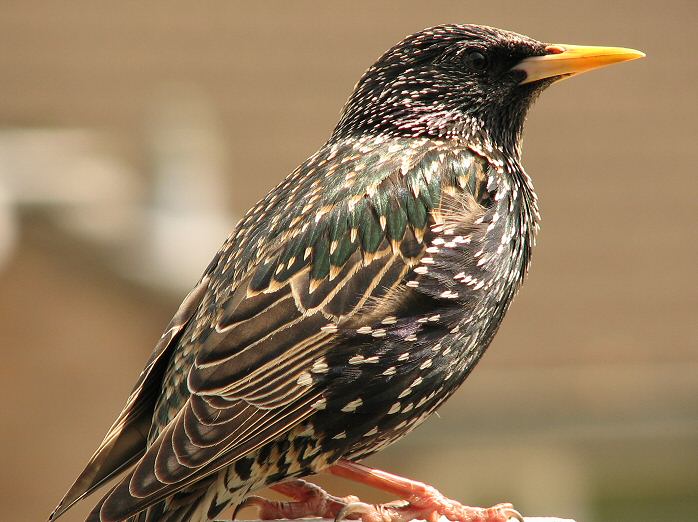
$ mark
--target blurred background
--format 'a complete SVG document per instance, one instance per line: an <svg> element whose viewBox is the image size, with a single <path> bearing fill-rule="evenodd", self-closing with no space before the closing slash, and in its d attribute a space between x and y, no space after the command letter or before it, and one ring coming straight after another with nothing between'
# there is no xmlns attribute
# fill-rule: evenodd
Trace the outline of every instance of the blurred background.
<svg viewBox="0 0 698 522"><path fill-rule="evenodd" d="M540 195L543 224L530 276L487 356L457 395L435 417L402 442L370 460L373 465L435 484L445 493L475 506L510 500L526 514L568 516L587 522L695 521L698 504L698 309L696 213L698 116L695 30L698 25L698 3L693 1L383 2L93 2L78 0L69 4L4 0L0 12L0 334L3 362L0 366L1 418L0 519L16 522L44 520L85 463L119 410L167 321L240 215L325 141L350 90L367 65L404 35L441 22L475 22L507 28L550 42L630 46L647 52L647 59L595 72L550 88L532 111L525 136L525 162ZM65 515L66 522L83 520L96 496ZM349 483L320 480L340 494L364 493ZM389 500L373 492L364 492L367 500Z"/></svg>

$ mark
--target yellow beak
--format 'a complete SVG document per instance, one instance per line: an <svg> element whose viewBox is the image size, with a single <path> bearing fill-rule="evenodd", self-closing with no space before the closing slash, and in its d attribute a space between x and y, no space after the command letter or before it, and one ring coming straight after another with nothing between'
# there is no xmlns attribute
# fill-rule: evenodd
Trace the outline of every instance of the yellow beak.
<svg viewBox="0 0 698 522"><path fill-rule="evenodd" d="M512 69L525 71L527 77L520 83L524 84L551 77L561 77L560 79L616 63L642 58L646 55L639 51L627 48L571 45L565 44L551 44L546 47L547 55L530 57L523 60Z"/></svg>

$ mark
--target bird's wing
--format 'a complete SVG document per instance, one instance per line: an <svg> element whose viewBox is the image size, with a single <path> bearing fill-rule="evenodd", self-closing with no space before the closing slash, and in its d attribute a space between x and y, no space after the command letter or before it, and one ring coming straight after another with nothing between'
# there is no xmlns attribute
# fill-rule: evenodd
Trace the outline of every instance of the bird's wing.
<svg viewBox="0 0 698 522"><path fill-rule="evenodd" d="M400 302L398 287L424 252L424 237L430 214L440 203L441 194L448 187L462 187L467 180L455 170L438 169L445 157L435 151L415 157L407 169L401 160L372 165L375 171L385 170L372 185L362 186L349 196L337 190L335 203L306 194L295 195L311 202L307 204L278 196L279 187L266 198L285 204L271 217L253 214L253 221L281 222L273 217L283 215L287 222L284 232L276 237L276 247L248 238L268 234L252 227L240 238L233 237L234 248L250 245L258 250L256 259L238 279L236 287L211 303L204 301L202 309L212 306L214 313L186 333L177 351L196 354L188 374L188 397L182 408L170 419L135 466L106 498L101 508L102 520L121 520L228 465L303 422L322 406L325 383L323 374L324 354L341 339L341 329L363 325L375 312L387 317ZM211 277L224 281L231 277L225 272L235 265L237 254L224 251ZM272 204L263 202L254 209L267 208ZM237 232L246 227L244 219Z"/></svg>
<svg viewBox="0 0 698 522"><path fill-rule="evenodd" d="M330 280L329 275L318 283L312 276L312 267L302 270L275 289L269 284L264 292L259 290L259 278L264 268L260 267L239 287L222 308L223 312L197 348L196 361L189 374L188 385L192 393L184 406L162 431L130 473L110 495L101 509L104 520L118 520L141 510L187 485L238 459L297 425L323 405L322 386L315 377L322 378L323 356L336 340L338 323L351 321L351 315L370 299L376 299L396 286L409 269L402 252L417 256L423 248L410 231L411 243L405 237L403 248L393 252L382 231L380 244L368 259L357 248Z"/></svg>

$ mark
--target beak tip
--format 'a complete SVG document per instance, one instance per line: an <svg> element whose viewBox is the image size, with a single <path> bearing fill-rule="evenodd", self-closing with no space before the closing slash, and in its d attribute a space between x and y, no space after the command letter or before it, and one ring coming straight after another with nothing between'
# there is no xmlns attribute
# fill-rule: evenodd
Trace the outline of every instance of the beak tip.
<svg viewBox="0 0 698 522"><path fill-rule="evenodd" d="M646 53L642 51L636 49L628 48L621 48L618 50L623 51L625 51L626 60L632 60L644 58L646 57Z"/></svg>

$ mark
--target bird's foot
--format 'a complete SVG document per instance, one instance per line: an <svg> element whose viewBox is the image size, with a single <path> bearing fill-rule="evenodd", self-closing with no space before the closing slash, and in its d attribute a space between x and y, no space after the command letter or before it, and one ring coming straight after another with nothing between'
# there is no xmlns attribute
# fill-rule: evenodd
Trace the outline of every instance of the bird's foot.
<svg viewBox="0 0 698 522"><path fill-rule="evenodd" d="M442 516L454 522L506 522L511 519L524 522L522 515L515 510L511 504L503 503L487 508L465 506L458 502L447 498L432 486L410 479L361 465L357 463L344 460L340 460L329 468L329 472L335 475L383 490L398 496L406 500L379 505L373 505L360 502L348 503L338 514L336 519L349 518L360 518L365 522L406 522L417 519L435 522Z"/></svg>
<svg viewBox="0 0 698 522"><path fill-rule="evenodd" d="M355 496L340 497L332 496L317 485L299 479L295 479L272 486L274 490L295 500L291 502L272 501L256 496L249 497L237 508L258 507L260 520L293 519L312 517L330 518L338 521L360 519L364 522L409 522L416 519L436 522L442 517L454 522L506 522L513 520L524 522L524 518L507 502L488 508L466 506L446 497L433 487L423 483L347 461L340 461L328 469L333 474L387 491L399 496L404 499L382 504L370 504L362 502Z"/></svg>
<svg viewBox="0 0 698 522"><path fill-rule="evenodd" d="M512 519L523 522L523 517L515 510L511 504L498 504L489 508L485 508L465 506L456 501L447 498L438 493L428 498L423 497L410 499L409 501L396 501L378 505L355 502L347 504L334 519L337 521L360 518L364 522L409 522L413 520L424 520L428 522L437 522L442 516L454 522L506 522Z"/></svg>
<svg viewBox="0 0 698 522"><path fill-rule="evenodd" d="M237 507L236 512L245 507L254 507L258 509L258 516L260 520L296 519L311 517L317 517L335 519L343 509L352 505L359 504L359 498L354 496L338 497L331 495L315 484L299 479L295 479L275 485L271 488L295 500L293 501L273 501L257 496L249 496ZM343 518L359 518L349 514Z"/></svg>

